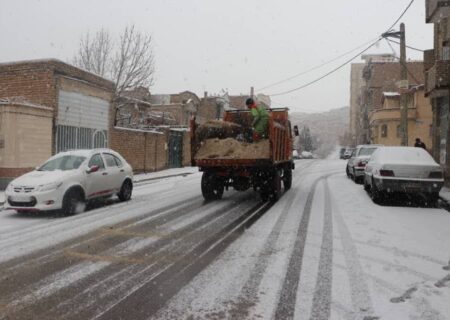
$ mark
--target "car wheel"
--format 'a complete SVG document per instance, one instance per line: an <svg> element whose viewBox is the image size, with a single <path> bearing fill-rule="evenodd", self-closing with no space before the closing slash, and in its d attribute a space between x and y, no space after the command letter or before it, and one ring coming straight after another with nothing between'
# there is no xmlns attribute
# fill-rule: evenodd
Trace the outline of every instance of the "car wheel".
<svg viewBox="0 0 450 320"><path fill-rule="evenodd" d="M373 180L372 178L372 181L370 191L371 198L375 204L381 204L383 200L384 196L384 193L377 188Z"/></svg>
<svg viewBox="0 0 450 320"><path fill-rule="evenodd" d="M364 189L365 191L369 191L370 189L370 185L368 184L366 179L365 176L361 178L363 178Z"/></svg>
<svg viewBox="0 0 450 320"><path fill-rule="evenodd" d="M439 194L438 192L434 192L432 193L428 193L426 197L428 206L435 208L438 207Z"/></svg>
<svg viewBox="0 0 450 320"><path fill-rule="evenodd" d="M351 176L347 165L346 169L346 173L348 178L351 178Z"/></svg>
<svg viewBox="0 0 450 320"><path fill-rule="evenodd" d="M133 186L132 182L128 179L124 181L118 194L120 201L127 201L131 199L132 194Z"/></svg>
<svg viewBox="0 0 450 320"><path fill-rule="evenodd" d="M76 189L70 189L65 195L63 199L63 203L62 210L63 215L68 216L83 212L85 209L85 201L83 193L80 190Z"/></svg>

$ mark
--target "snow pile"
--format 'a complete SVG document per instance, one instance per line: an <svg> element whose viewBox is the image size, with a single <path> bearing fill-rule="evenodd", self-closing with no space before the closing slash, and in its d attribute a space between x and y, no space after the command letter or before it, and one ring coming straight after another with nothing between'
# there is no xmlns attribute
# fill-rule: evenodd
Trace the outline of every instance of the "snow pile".
<svg viewBox="0 0 450 320"><path fill-rule="evenodd" d="M240 142L231 138L223 139L219 139L207 139L202 145L196 154L194 159L266 159L270 159L270 143L268 139L264 139L260 141L252 143Z"/></svg>

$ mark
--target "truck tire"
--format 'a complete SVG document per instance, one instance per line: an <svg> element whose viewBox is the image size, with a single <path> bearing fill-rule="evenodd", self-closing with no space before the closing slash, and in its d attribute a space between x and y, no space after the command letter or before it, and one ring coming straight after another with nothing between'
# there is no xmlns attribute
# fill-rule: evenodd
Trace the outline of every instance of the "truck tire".
<svg viewBox="0 0 450 320"><path fill-rule="evenodd" d="M206 172L204 172L202 176L201 184L201 188L202 194L205 200L214 200L221 199L223 195L224 189L224 185L221 179L217 177L214 173Z"/></svg>
<svg viewBox="0 0 450 320"><path fill-rule="evenodd" d="M290 189L292 185L292 169L289 165L289 167L286 167L283 172L283 182L284 188L286 191Z"/></svg>
<svg viewBox="0 0 450 320"><path fill-rule="evenodd" d="M272 178L272 184L271 201L275 202L278 201L281 196L281 191L282 193L281 186L282 180L280 170L279 171L278 169L274 171Z"/></svg>

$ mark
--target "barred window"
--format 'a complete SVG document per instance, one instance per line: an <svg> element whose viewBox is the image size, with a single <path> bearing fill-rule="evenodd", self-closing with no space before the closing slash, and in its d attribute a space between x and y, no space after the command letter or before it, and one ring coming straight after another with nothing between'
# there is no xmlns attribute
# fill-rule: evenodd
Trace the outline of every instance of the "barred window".
<svg viewBox="0 0 450 320"><path fill-rule="evenodd" d="M381 137L387 137L388 133L388 129L386 124L383 124L381 127Z"/></svg>

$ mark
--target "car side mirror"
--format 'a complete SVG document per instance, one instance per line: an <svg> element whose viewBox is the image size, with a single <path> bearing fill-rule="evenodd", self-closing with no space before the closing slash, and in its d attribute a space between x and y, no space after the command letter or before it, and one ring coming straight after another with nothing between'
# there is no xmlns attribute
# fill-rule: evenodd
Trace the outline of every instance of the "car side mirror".
<svg viewBox="0 0 450 320"><path fill-rule="evenodd" d="M90 167L86 170L86 173L90 174L91 173L97 172L99 170L99 166L98 165L94 165Z"/></svg>

